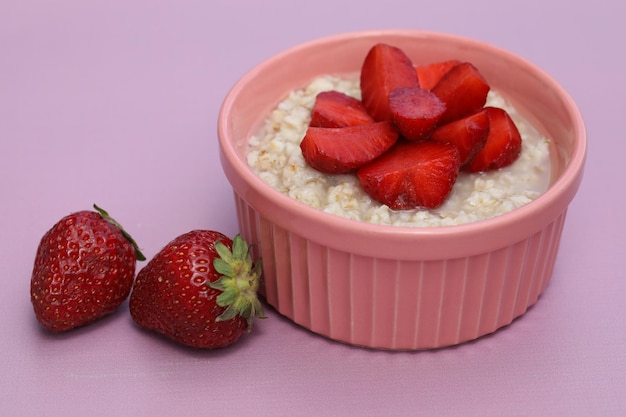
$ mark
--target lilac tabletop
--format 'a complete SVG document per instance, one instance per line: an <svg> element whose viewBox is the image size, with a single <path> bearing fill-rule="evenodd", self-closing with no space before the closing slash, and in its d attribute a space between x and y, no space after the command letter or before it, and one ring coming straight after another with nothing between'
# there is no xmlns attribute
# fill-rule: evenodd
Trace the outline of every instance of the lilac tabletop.
<svg viewBox="0 0 626 417"><path fill-rule="evenodd" d="M620 260L624 253L626 198L621 170L626 147L623 130L626 62L623 43L626 38L622 0L585 2L530 0L514 3L490 0L362 2L320 0L306 3L285 0L247 1L64 1L4 0L0 6L0 416L241 416L247 413L262 416L626 416L626 274ZM33 258L39 238L62 215L101 204L131 231L149 258L174 237L193 228L214 228L233 236L237 231L231 192L218 160L216 129L217 110L230 87L251 67L275 53L303 41L340 32L379 28L419 28L474 37L513 51L538 64L560 81L578 104L587 123L589 138L588 162L582 187L571 205L553 278L537 305L509 327L487 337L453 348L420 352L382 352L342 345L305 331L268 308L268 319L258 322L254 332L230 349L205 352L183 348L136 329L125 304L113 315L89 327L55 336L41 330L35 321L28 294Z"/></svg>

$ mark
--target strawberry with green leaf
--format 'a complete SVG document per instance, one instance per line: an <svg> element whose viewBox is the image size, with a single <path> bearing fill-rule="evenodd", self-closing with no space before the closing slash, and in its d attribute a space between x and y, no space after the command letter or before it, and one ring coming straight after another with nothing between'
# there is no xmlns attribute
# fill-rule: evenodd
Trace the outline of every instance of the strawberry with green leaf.
<svg viewBox="0 0 626 417"><path fill-rule="evenodd" d="M129 295L135 275L136 260L146 260L130 235L104 210L94 204L95 211L82 211L69 214L56 223L42 238L36 253L30 285L30 297L37 321L45 328L58 333L89 324L117 309Z"/></svg>
<svg viewBox="0 0 626 417"><path fill-rule="evenodd" d="M163 335L181 344L197 348L221 348L232 344L251 330L254 318L265 318L263 308L257 297L257 293L261 277L261 262L253 262L248 245L239 234L232 240L219 232L204 230L194 230L177 237L163 248L139 273L132 289L129 306L132 319L141 327Z"/></svg>

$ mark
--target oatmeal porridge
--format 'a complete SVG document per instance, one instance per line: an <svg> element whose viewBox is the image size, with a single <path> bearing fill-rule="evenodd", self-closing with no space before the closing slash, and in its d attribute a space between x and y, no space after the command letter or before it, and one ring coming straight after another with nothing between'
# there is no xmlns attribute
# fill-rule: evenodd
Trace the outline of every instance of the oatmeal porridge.
<svg viewBox="0 0 626 417"><path fill-rule="evenodd" d="M387 225L424 227L453 225L482 220L511 211L532 201L547 189L550 179L549 141L528 124L497 92L490 91L485 105L504 108L515 122L522 137L522 151L520 157L511 165L497 171L474 174L460 172L451 194L443 205L435 209L393 210L367 196L355 174L331 175L322 173L309 166L304 159L299 145L306 132L317 93L334 89L360 99L360 88L357 80L330 76L315 79L303 89L292 91L270 114L258 133L250 139L247 161L252 170L269 185L292 198L317 209L336 215L359 221Z"/></svg>

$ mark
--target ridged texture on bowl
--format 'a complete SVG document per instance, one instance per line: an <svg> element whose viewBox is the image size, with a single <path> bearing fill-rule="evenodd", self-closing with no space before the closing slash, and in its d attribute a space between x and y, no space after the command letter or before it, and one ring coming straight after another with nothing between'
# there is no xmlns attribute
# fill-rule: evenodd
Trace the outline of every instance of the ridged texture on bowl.
<svg viewBox="0 0 626 417"><path fill-rule="evenodd" d="M288 318L312 331L333 339L351 344L383 349L406 350L436 348L458 344L491 333L522 315L534 304L546 287L552 274L565 217L565 211L543 229L524 240L502 249L473 256L437 261L402 261L360 256L322 246L276 225L259 214L240 197L235 195L239 224L242 235L261 248L265 274L271 278L266 281L263 291L267 302Z"/></svg>

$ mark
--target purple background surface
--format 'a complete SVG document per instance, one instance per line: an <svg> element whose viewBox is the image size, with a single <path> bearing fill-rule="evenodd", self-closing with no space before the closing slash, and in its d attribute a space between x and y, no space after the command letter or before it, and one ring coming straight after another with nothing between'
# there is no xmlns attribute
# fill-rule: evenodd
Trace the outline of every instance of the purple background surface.
<svg viewBox="0 0 626 417"><path fill-rule="evenodd" d="M620 121L624 119L626 10L621 0L584 2L527 0L515 3L491 0L361 2L326 0L305 3L283 0L213 2L196 0L62 1L4 0L0 7L0 416L240 416L247 412L262 416L592 416L626 416L626 274L623 267L626 201L621 168L626 147ZM28 294L33 257L41 235L64 214L100 204L130 230L149 258L174 237L193 228L214 228L233 236L237 231L233 200L217 157L216 122L219 106L230 87L255 64L288 47L318 37L356 29L417 28L464 35L504 47L538 64L562 83L579 105L588 126L589 154L583 185L570 208L552 281L536 306L509 327L490 336L454 348L421 352L381 352L346 346L305 331L270 310L268 319L257 323L255 331L231 349L203 353L186 349L135 329L125 303L116 314L88 327L56 337L42 331L35 321Z"/></svg>

